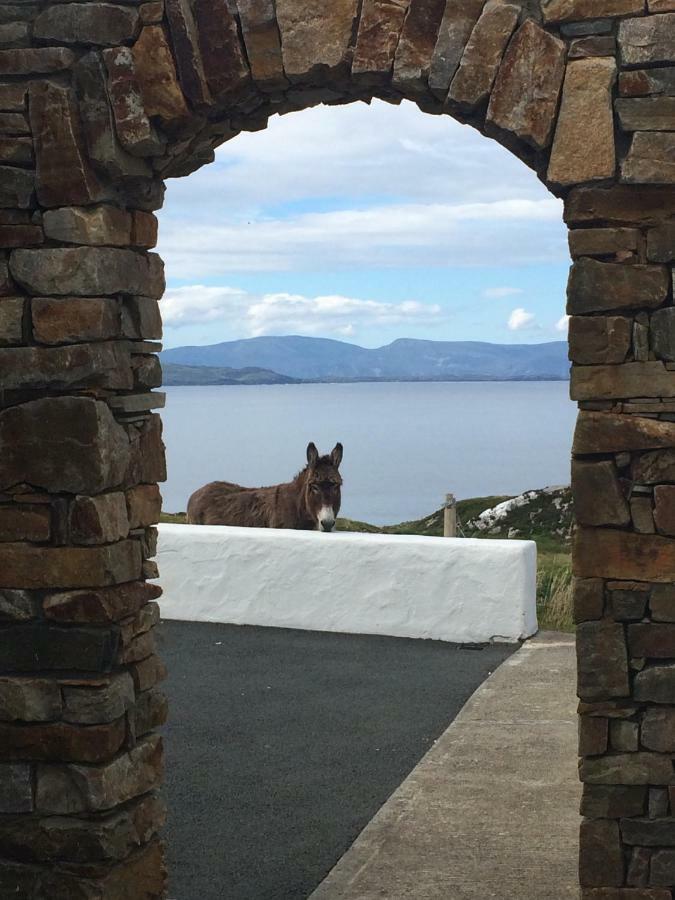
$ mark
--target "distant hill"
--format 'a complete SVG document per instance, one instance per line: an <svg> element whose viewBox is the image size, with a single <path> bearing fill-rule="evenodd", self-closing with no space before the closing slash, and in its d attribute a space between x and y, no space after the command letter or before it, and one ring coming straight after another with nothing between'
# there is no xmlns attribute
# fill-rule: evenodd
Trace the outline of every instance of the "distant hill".
<svg viewBox="0 0 675 900"><path fill-rule="evenodd" d="M298 383L298 380L269 370L256 367L248 367L241 369L211 366L192 366L163 362L163 385L238 385L283 384Z"/></svg>
<svg viewBox="0 0 675 900"><path fill-rule="evenodd" d="M168 366L209 367L213 369L262 369L294 379L311 381L350 380L567 380L569 376L566 342L504 345L479 342L446 342L409 339L400 339L380 348L370 349L337 340L298 336L275 337L260 337L205 346L180 347L164 351L161 355L166 373Z"/></svg>

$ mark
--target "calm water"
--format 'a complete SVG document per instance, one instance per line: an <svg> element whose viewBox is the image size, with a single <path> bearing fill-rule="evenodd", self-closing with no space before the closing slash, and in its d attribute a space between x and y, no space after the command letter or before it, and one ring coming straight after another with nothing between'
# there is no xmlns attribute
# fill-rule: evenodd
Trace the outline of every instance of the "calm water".
<svg viewBox="0 0 675 900"><path fill-rule="evenodd" d="M514 383L438 383L324 384L235 387L169 387L163 418L169 477L163 489L165 511L184 511L190 492L207 482L219 479L255 486L288 480L303 466L307 442L314 440L321 452L328 452L338 440L344 444L342 514L374 523L393 523L420 517L441 506L447 491L461 497L516 493L527 489L569 483L569 458L576 408L568 398L568 383Z"/></svg>

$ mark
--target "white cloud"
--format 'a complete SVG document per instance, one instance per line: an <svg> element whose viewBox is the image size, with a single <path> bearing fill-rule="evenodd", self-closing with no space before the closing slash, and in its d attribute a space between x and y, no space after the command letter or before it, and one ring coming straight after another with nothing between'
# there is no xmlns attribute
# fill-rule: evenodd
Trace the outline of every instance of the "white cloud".
<svg viewBox="0 0 675 900"><path fill-rule="evenodd" d="M504 286L502 287L489 288L483 291L483 297L490 299L499 299L522 294L525 292L522 289L513 287Z"/></svg>
<svg viewBox="0 0 675 900"><path fill-rule="evenodd" d="M535 315L526 311L524 308L517 308L512 311L507 324L509 330L516 331L532 327L535 322Z"/></svg>
<svg viewBox="0 0 675 900"><path fill-rule="evenodd" d="M382 327L401 324L416 325L433 323L442 319L441 308L435 304L425 304L415 301L389 303L346 297L338 295L307 297L299 294L281 293L253 294L230 287L212 287L195 285L168 290L162 302L164 323L169 329L216 322L230 323L250 336L291 333L308 334L332 334L348 337L354 336L360 327Z"/></svg>
<svg viewBox="0 0 675 900"><path fill-rule="evenodd" d="M563 315L558 321L555 326L557 331L567 333L569 327L569 323L570 315Z"/></svg>

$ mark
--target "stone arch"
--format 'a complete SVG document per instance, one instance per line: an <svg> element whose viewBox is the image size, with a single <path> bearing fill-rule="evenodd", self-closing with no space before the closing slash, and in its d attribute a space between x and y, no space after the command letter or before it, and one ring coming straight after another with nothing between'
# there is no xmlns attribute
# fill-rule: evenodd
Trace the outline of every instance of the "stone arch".
<svg viewBox="0 0 675 900"><path fill-rule="evenodd" d="M153 248L164 178L187 174L212 159L213 148L241 131L262 128L270 115L321 103L410 99L432 114L450 114L503 143L564 200L573 261L568 290L573 395L581 408L574 444L573 482L579 525L574 557L579 669L581 775L584 789L580 871L584 898L670 898L675 884L672 792L675 740L675 555L675 330L671 272L675 256L675 3L671 0L291 0L163 0L73 3L37 2L0 7L0 450L0 893L30 897L163 897L166 881L158 833L164 814L156 792L161 772L161 742L153 730L165 719L165 702L155 687L164 674L151 634L158 617L154 557L164 459L161 438L158 349L163 272Z"/></svg>

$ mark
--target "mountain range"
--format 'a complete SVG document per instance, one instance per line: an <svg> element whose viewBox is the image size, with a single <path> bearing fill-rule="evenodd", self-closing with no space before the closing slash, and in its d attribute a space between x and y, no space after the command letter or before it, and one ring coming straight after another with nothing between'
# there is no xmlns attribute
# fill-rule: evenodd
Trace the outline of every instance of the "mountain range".
<svg viewBox="0 0 675 900"><path fill-rule="evenodd" d="M570 375L566 341L537 344L494 344L482 342L454 342L406 339L399 339L385 346L371 349L336 340L301 336L270 336L253 338L202 346L186 346L165 350L161 355L166 384L281 383L285 381L460 380L567 380ZM259 370L255 376L240 372L252 369ZM179 371L179 367L190 367L190 371ZM208 367L210 372L194 371Z"/></svg>

